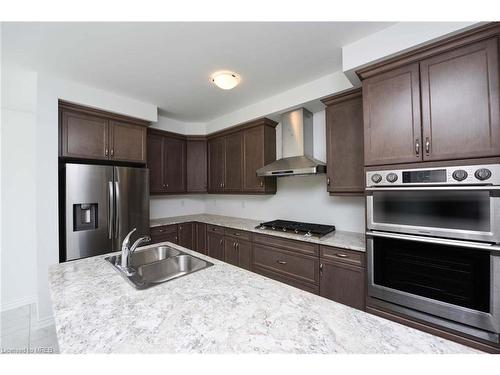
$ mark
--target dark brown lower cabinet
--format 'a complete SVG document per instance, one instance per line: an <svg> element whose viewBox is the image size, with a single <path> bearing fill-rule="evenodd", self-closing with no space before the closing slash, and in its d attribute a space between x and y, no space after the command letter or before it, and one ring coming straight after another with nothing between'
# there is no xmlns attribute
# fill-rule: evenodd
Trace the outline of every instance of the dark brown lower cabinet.
<svg viewBox="0 0 500 375"><path fill-rule="evenodd" d="M194 245L194 224L192 223L183 223L178 225L178 231L179 245L185 247L189 249L193 249Z"/></svg>
<svg viewBox="0 0 500 375"><path fill-rule="evenodd" d="M321 260L320 267L320 295L324 297L332 300L361 310L365 310L366 279L365 258L363 253L341 249L333 247L321 246L320 251Z"/></svg>
<svg viewBox="0 0 500 375"><path fill-rule="evenodd" d="M167 225L154 227L150 228L151 244L157 243L164 242L168 241L177 244L178 242L178 235L177 231L178 229L176 224L172 225Z"/></svg>
<svg viewBox="0 0 500 375"><path fill-rule="evenodd" d="M208 248L207 255L214 258L219 260L224 261L224 236L220 234L209 232L207 234L207 238Z"/></svg>
<svg viewBox="0 0 500 375"><path fill-rule="evenodd" d="M203 254L207 254L207 225L204 223L194 223L194 228L195 232L194 235L195 241L194 246L194 250Z"/></svg>
<svg viewBox="0 0 500 375"><path fill-rule="evenodd" d="M225 237L224 242L224 258L225 262L229 263L236 266L249 270L251 270L251 256L252 246L250 242L246 241L239 240L229 237Z"/></svg>

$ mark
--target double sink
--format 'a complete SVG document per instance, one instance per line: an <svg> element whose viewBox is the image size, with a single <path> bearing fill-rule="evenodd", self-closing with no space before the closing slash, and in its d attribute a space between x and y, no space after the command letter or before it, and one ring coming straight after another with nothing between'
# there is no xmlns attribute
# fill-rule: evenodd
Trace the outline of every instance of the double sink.
<svg viewBox="0 0 500 375"><path fill-rule="evenodd" d="M168 246L158 246L156 247L151 247L133 252L130 256L129 264L133 271L130 275L126 274L119 266L121 263L121 254L105 258L113 267L116 270L133 286L138 289L145 289L152 286L175 279L212 266L214 264Z"/></svg>

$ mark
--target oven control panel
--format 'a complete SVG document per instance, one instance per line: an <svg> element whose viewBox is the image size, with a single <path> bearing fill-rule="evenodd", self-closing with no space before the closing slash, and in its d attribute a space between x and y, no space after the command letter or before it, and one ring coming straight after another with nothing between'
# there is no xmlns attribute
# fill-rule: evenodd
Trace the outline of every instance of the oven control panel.
<svg viewBox="0 0 500 375"><path fill-rule="evenodd" d="M392 170L370 171L366 172L366 187L388 186L423 185L500 185L500 164L487 164L485 165L477 165L459 166L436 168L427 168Z"/></svg>

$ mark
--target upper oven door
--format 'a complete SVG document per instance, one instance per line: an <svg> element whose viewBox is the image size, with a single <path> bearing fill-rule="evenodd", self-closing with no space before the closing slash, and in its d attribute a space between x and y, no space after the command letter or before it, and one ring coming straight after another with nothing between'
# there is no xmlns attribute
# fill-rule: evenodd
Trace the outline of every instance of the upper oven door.
<svg viewBox="0 0 500 375"><path fill-rule="evenodd" d="M412 187L390 188L367 188L367 229L374 230L469 240L500 243L500 192L497 187L477 186L462 186L458 187Z"/></svg>

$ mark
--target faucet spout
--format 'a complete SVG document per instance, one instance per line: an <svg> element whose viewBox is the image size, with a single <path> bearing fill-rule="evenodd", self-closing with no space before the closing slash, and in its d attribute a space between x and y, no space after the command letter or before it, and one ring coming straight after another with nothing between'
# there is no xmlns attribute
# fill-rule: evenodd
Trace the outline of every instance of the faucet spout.
<svg viewBox="0 0 500 375"><path fill-rule="evenodd" d="M133 233L138 229L135 228L129 232L125 238L122 244L121 264L120 267L128 276L133 275L134 271L130 266L130 256L136 249L141 243L148 242L152 239L148 236L141 237L135 241L130 248L130 238Z"/></svg>

